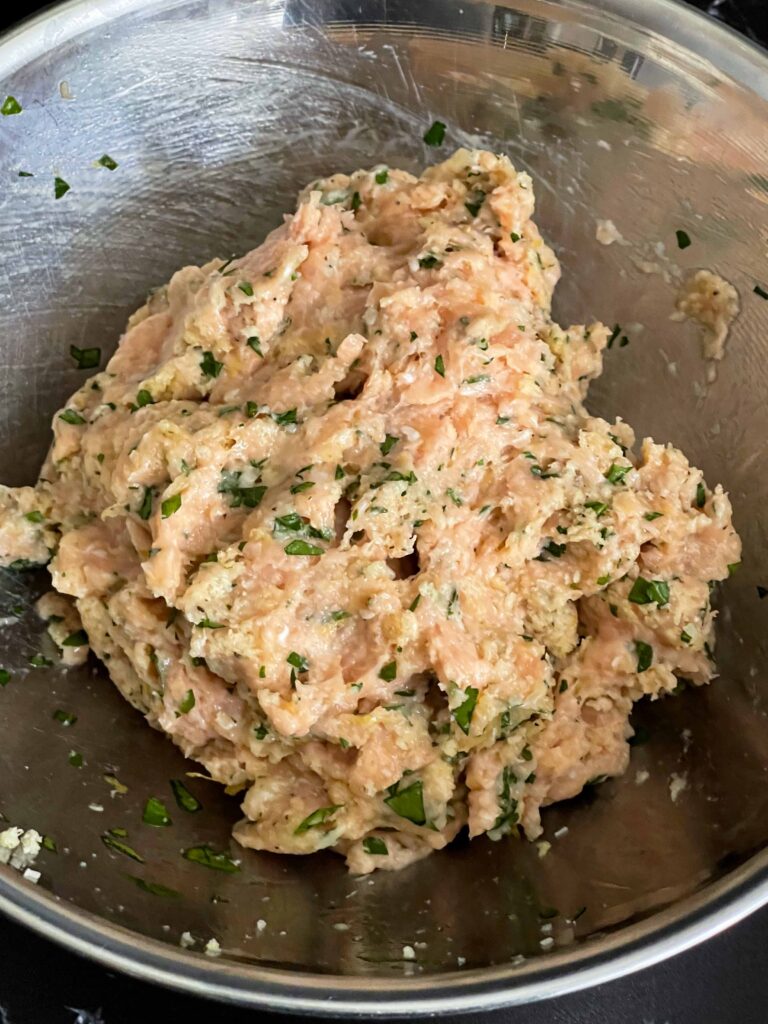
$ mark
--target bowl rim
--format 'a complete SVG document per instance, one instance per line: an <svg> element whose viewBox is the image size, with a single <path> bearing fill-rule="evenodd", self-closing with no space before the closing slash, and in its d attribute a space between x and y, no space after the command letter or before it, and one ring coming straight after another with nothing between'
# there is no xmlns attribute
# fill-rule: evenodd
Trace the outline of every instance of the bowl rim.
<svg viewBox="0 0 768 1024"><path fill-rule="evenodd" d="M648 967L719 933L768 902L768 849L763 849L731 871L674 904L634 922L567 947L517 963L395 978L322 974L211 958L150 938L64 902L53 894L36 888L10 869L0 871L0 911L46 938L124 974L201 997L284 1012L339 1016L408 1016L483 1011L565 995ZM768 101L768 53L756 44L678 0L600 0L600 15L641 32L656 33ZM168 9L188 0L68 0L48 7L0 34L0 78L4 79L50 48L125 15L156 6ZM557 0L554 6L595 13L595 5L587 0Z"/></svg>
<svg viewBox="0 0 768 1024"><path fill-rule="evenodd" d="M55 896L24 883L20 875L0 870L0 912L52 941L124 974L200 997L275 1011L338 1017L416 1016L490 1010L562 996L642 970L718 934L768 902L768 850L763 850L723 877L675 904L615 931L518 963L409 976L401 978L334 975L275 968L216 959L161 942L59 901Z"/></svg>

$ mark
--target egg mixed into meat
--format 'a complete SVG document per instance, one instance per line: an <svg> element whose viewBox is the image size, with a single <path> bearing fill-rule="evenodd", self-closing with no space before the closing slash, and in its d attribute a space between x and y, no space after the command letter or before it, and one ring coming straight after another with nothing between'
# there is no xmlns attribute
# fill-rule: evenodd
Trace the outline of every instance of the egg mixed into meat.
<svg viewBox="0 0 768 1024"><path fill-rule="evenodd" d="M534 224L532 179L490 152L461 150L418 178L384 166L314 182L300 195L296 211L256 249L242 257L182 269L134 315L107 369L90 378L54 418L54 441L36 488L1 489L0 557L5 564L49 563L54 589L72 601L89 643L127 699L215 778L245 794L235 836L244 847L296 854L333 846L356 872L398 868L448 843L465 824L471 835L540 834L540 807L572 796L594 777L620 774L627 767L632 703L676 688L679 676L701 685L713 676L710 588L741 557L728 499L674 448L645 440L634 455L632 429L591 416L582 403L610 336L602 323L561 328L549 316L559 265Z"/></svg>

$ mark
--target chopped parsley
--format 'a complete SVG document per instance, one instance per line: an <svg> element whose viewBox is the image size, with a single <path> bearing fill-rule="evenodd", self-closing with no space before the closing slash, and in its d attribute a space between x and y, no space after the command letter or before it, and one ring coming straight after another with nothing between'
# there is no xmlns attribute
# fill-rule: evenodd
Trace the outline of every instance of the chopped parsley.
<svg viewBox="0 0 768 1024"><path fill-rule="evenodd" d="M318 556L324 554L324 549L300 539L297 539L290 542L284 549L287 555L306 556Z"/></svg>
<svg viewBox="0 0 768 1024"><path fill-rule="evenodd" d="M46 835L42 837L42 844L43 848L51 852L57 853L57 846L55 840L50 836Z"/></svg>
<svg viewBox="0 0 768 1024"><path fill-rule="evenodd" d="M687 248L691 245L691 240L687 232L681 229L677 229L675 233L678 247L681 251Z"/></svg>
<svg viewBox="0 0 768 1024"><path fill-rule="evenodd" d="M166 519L178 511L182 503L182 495L178 493L164 500L161 504L161 514L163 519Z"/></svg>
<svg viewBox="0 0 768 1024"><path fill-rule="evenodd" d="M290 489L290 493L293 494L303 493L303 492L307 491L315 486L315 482L311 481L303 481L299 483L292 485Z"/></svg>
<svg viewBox="0 0 768 1024"><path fill-rule="evenodd" d="M34 510L24 514L24 518L28 521L32 523L38 524L44 522L44 517L42 513L38 510Z"/></svg>
<svg viewBox="0 0 768 1024"><path fill-rule="evenodd" d="M205 351L200 362L200 367L205 379L217 378L223 368L224 364L215 359L211 351Z"/></svg>
<svg viewBox="0 0 768 1024"><path fill-rule="evenodd" d="M54 195L56 200L62 198L70 189L70 185L63 179L59 177L55 177L54 182Z"/></svg>
<svg viewBox="0 0 768 1024"><path fill-rule="evenodd" d="M139 517L143 520L147 520L152 513L153 501L153 489L149 487L145 488L142 503L138 511Z"/></svg>
<svg viewBox="0 0 768 1024"><path fill-rule="evenodd" d="M689 644L691 643L692 639L691 635L686 630L682 630L680 634L680 639L682 643Z"/></svg>
<svg viewBox="0 0 768 1024"><path fill-rule="evenodd" d="M413 470L410 471L406 474L396 470L389 471L383 480L387 481L402 481L411 484L416 482L417 478Z"/></svg>
<svg viewBox="0 0 768 1024"><path fill-rule="evenodd" d="M381 838L374 836L370 836L363 839L362 845L365 852L370 855L388 855L388 848L385 842Z"/></svg>
<svg viewBox="0 0 768 1024"><path fill-rule="evenodd" d="M302 835L310 829L322 825L338 811L343 805L331 805L324 807L318 808L301 821L294 831L294 835Z"/></svg>
<svg viewBox="0 0 768 1024"><path fill-rule="evenodd" d="M166 827L171 825L172 822L164 803L154 796L147 799L145 804L142 817L143 822L154 827Z"/></svg>
<svg viewBox="0 0 768 1024"><path fill-rule="evenodd" d="M128 792L128 787L121 782L114 774L104 774L103 777L104 781L110 786L115 793L122 795ZM112 830L114 835L118 833L114 830Z"/></svg>
<svg viewBox="0 0 768 1024"><path fill-rule="evenodd" d="M88 644L88 637L84 629L80 629L68 635L62 642L62 646L67 647L73 647L77 648Z"/></svg>
<svg viewBox="0 0 768 1024"><path fill-rule="evenodd" d="M446 488L446 495L450 498L452 502L455 506L459 507L463 506L464 502L462 497L452 488Z"/></svg>
<svg viewBox="0 0 768 1024"><path fill-rule="evenodd" d="M67 727L74 725L77 720L77 716L63 709L56 709L53 714L52 718Z"/></svg>
<svg viewBox="0 0 768 1024"><path fill-rule="evenodd" d="M444 142L446 130L446 125L442 122L436 119L423 135L423 140L428 146L435 147L441 146Z"/></svg>
<svg viewBox="0 0 768 1024"><path fill-rule="evenodd" d="M334 622L338 622L351 617L350 613L344 610L335 610L329 613L329 620Z"/></svg>
<svg viewBox="0 0 768 1024"><path fill-rule="evenodd" d="M286 659L287 663L291 665L298 673L306 673L309 669L309 662L307 658L292 650Z"/></svg>
<svg viewBox="0 0 768 1024"><path fill-rule="evenodd" d="M510 237L513 242L518 242L521 238L522 236L516 232L512 231L511 233L510 231Z"/></svg>
<svg viewBox="0 0 768 1024"><path fill-rule="evenodd" d="M637 672L641 673L650 668L653 662L653 650L651 646L643 641L635 640L634 646L637 662Z"/></svg>
<svg viewBox="0 0 768 1024"><path fill-rule="evenodd" d="M706 502L706 491L703 483L697 484L696 493L695 504L698 509L702 509Z"/></svg>
<svg viewBox="0 0 768 1024"><path fill-rule="evenodd" d="M70 425L80 425L85 424L85 420L76 410L68 408L59 414L59 418Z"/></svg>
<svg viewBox="0 0 768 1024"><path fill-rule="evenodd" d="M16 559L9 564L7 568L12 571L23 571L36 568L41 564L38 562L26 559Z"/></svg>
<svg viewBox="0 0 768 1024"><path fill-rule="evenodd" d="M554 558L560 558L565 553L567 546L566 544L559 544L551 540L542 546L542 552L546 552Z"/></svg>
<svg viewBox="0 0 768 1024"><path fill-rule="evenodd" d="M517 800L511 796L511 787L518 781L513 769L510 765L505 765L501 773L501 783L498 803L499 813L490 831L502 834L510 830L512 826L516 825L519 819Z"/></svg>
<svg viewBox="0 0 768 1024"><path fill-rule="evenodd" d="M53 665L50 658L45 656L45 654L33 654L29 661L33 669L50 669Z"/></svg>
<svg viewBox="0 0 768 1024"><path fill-rule="evenodd" d="M465 697L462 703L457 707L452 710L452 715L456 723L465 734L469 734L470 727L477 701L479 692L477 688L469 686L464 692Z"/></svg>
<svg viewBox="0 0 768 1024"><path fill-rule="evenodd" d="M632 468L632 466L623 466L613 463L604 475L609 482L616 485L624 482L626 476Z"/></svg>
<svg viewBox="0 0 768 1024"><path fill-rule="evenodd" d="M112 157L107 154L104 154L98 159L97 164L111 171L115 170L118 166L118 164Z"/></svg>
<svg viewBox="0 0 768 1024"><path fill-rule="evenodd" d="M107 848L130 858L140 863L145 863L144 858L137 853L134 849L111 833L108 832L101 835L101 840Z"/></svg>
<svg viewBox="0 0 768 1024"><path fill-rule="evenodd" d="M397 662L394 660L387 663L379 670L378 677L387 682L392 681L397 677Z"/></svg>
<svg viewBox="0 0 768 1024"><path fill-rule="evenodd" d="M179 716L187 714L195 707L196 701L195 695L192 689L188 689L182 699L179 703L177 712Z"/></svg>
<svg viewBox="0 0 768 1024"><path fill-rule="evenodd" d="M217 492L229 495L229 508L237 508L244 506L251 509L259 506L267 490L266 485L256 484L243 487L240 482L242 475L242 471L235 471L223 470Z"/></svg>
<svg viewBox="0 0 768 1024"><path fill-rule="evenodd" d="M283 426L292 425L297 423L297 411L295 407L282 413L273 413L272 417L275 423L279 426Z"/></svg>
<svg viewBox="0 0 768 1024"><path fill-rule="evenodd" d="M434 365L435 370L441 377L445 378L445 367L444 360L442 355L438 355L435 360Z"/></svg>
<svg viewBox="0 0 768 1024"><path fill-rule="evenodd" d="M206 617L195 624L199 628L213 629L214 630L224 628L223 624L214 621Z"/></svg>
<svg viewBox="0 0 768 1024"><path fill-rule="evenodd" d="M132 881L143 891L152 895L170 898L178 898L181 894L177 891L158 883L153 882L134 876L128 875L127 877Z"/></svg>
<svg viewBox="0 0 768 1024"><path fill-rule="evenodd" d="M202 809L202 805L193 794L189 791L181 780L171 779L170 785L177 804L180 808L189 813L193 813Z"/></svg>
<svg viewBox="0 0 768 1024"><path fill-rule="evenodd" d="M450 618L454 615L459 596L458 591L454 588L453 590L447 606L447 617Z"/></svg>
<svg viewBox="0 0 768 1024"><path fill-rule="evenodd" d="M761 298L768 301L768 291L763 288L758 284L756 284L753 289L753 292Z"/></svg>
<svg viewBox="0 0 768 1024"><path fill-rule="evenodd" d="M79 369L90 369L98 367L101 357L101 349L96 347L81 349L74 345L70 345L70 354L76 363Z"/></svg>
<svg viewBox="0 0 768 1024"><path fill-rule="evenodd" d="M252 297L254 294L253 285L249 282L244 281L239 283L238 286L239 290L248 297Z"/></svg>
<svg viewBox="0 0 768 1024"><path fill-rule="evenodd" d="M78 768L83 767L84 759L82 754L73 750L69 752L68 759L68 763L72 766Z"/></svg>
<svg viewBox="0 0 768 1024"><path fill-rule="evenodd" d="M375 174L375 180L376 184L382 185L387 183L388 179L388 169L385 168Z"/></svg>
<svg viewBox="0 0 768 1024"><path fill-rule="evenodd" d="M558 691L559 693L563 693L567 691L568 687L568 683L566 679L562 679L559 684Z"/></svg>
<svg viewBox="0 0 768 1024"><path fill-rule="evenodd" d="M0 669L0 686L6 686L11 679L11 675L9 671L3 668L4 669Z"/></svg>
<svg viewBox="0 0 768 1024"><path fill-rule="evenodd" d="M635 580L628 596L629 601L640 605L654 603L661 607L669 603L669 583L660 580L650 581L638 576Z"/></svg>
<svg viewBox="0 0 768 1024"><path fill-rule="evenodd" d="M359 191L354 191L351 198L350 206L352 211L356 212L360 207L362 203L361 197Z"/></svg>
<svg viewBox="0 0 768 1024"><path fill-rule="evenodd" d="M541 466L536 463L530 466L530 470L531 474L540 479L559 478L560 474L556 472L545 471ZM531 458L527 453L526 457Z"/></svg>
<svg viewBox="0 0 768 1024"><path fill-rule="evenodd" d="M608 510L609 504L605 502L595 501L585 502L585 507L595 512L596 517L599 518Z"/></svg>
<svg viewBox="0 0 768 1024"><path fill-rule="evenodd" d="M423 269L433 269L442 266L442 262L434 253L429 253L424 256L419 258L418 262L420 267Z"/></svg>
<svg viewBox="0 0 768 1024"><path fill-rule="evenodd" d="M188 860L214 870L218 870L227 873L236 873L241 869L226 853L214 851L208 844L189 848L183 851L182 856Z"/></svg>
<svg viewBox="0 0 768 1024"><path fill-rule="evenodd" d="M644 519L649 522L661 517L663 517L663 513L655 511L644 513Z"/></svg>
<svg viewBox="0 0 768 1024"><path fill-rule="evenodd" d="M151 393L146 389L142 389L138 391L136 398L136 406L139 408L154 404L154 399Z"/></svg>
<svg viewBox="0 0 768 1024"><path fill-rule="evenodd" d="M406 819L419 826L426 824L426 817L423 798L423 784L420 779L400 790L402 779L389 788L387 797L383 800L397 815Z"/></svg>
<svg viewBox="0 0 768 1024"><path fill-rule="evenodd" d="M0 108L0 113L4 116L8 116L20 114L23 109L21 105L15 97L8 95Z"/></svg>
<svg viewBox="0 0 768 1024"><path fill-rule="evenodd" d="M304 531L308 526L307 522L295 512L291 512L281 516L276 517L274 521L274 532L277 534L289 532L290 533L295 533ZM310 536L314 536L311 526L309 528Z"/></svg>
<svg viewBox="0 0 768 1024"><path fill-rule="evenodd" d="M399 437L390 434L386 434L385 439L380 445L380 450L383 455L387 455L398 442L399 441Z"/></svg>

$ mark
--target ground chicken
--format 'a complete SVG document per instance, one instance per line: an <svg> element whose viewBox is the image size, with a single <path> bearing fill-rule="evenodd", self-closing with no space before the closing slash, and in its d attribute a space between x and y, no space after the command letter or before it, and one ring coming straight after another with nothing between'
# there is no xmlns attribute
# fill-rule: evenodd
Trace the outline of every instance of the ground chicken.
<svg viewBox="0 0 768 1024"><path fill-rule="evenodd" d="M220 781L243 792L244 817L234 835L245 846L289 854L336 848L356 872L400 867L446 845L466 823L471 835L540 834L539 807L576 794L588 781L626 769L632 701L672 690L680 677L703 684L713 675L710 583L724 579L741 554L727 497L673 448L645 441L636 456L630 427L590 416L582 405L589 381L598 375L609 332L601 323L560 328L549 316L559 265L534 224L532 179L490 152L462 150L418 178L384 166L314 182L300 195L297 210L256 249L242 257L183 269L134 316L107 368L87 381L54 418L54 441L36 488L0 491L0 554L6 565L48 562L55 590L72 601L80 622L56 606L75 657L89 645L128 700Z"/></svg>

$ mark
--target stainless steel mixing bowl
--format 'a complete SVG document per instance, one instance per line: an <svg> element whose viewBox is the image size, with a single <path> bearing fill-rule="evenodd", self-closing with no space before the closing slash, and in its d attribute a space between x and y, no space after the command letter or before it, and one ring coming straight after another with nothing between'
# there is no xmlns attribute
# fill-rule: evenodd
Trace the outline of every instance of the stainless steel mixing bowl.
<svg viewBox="0 0 768 1024"><path fill-rule="evenodd" d="M68 346L113 348L127 314L179 265L250 248L291 207L298 186L324 173L382 162L416 169L436 156L420 140L433 117L447 123L449 144L476 143L505 151L536 178L539 223L563 259L557 311L570 323L597 316L629 326L630 345L611 349L591 407L675 444L730 490L745 548L743 566L723 592L719 652L721 677L713 686L637 709L648 743L634 747L629 773L545 814L548 856L523 841L461 843L399 874L355 879L332 854L298 860L231 850L243 863L237 875L212 871L181 858L181 849L203 841L226 850L238 803L201 778L186 781L205 809L195 814L174 807L171 829L143 826L140 809L150 794L170 800L169 782L193 768L121 700L97 665L71 672L28 665L35 652L53 656L30 604L45 585L45 573L2 575L2 664L13 676L0 691L0 808L8 821L53 836L58 850L42 852L38 887L0 868L0 909L51 937L117 968L184 989L254 1005L333 1013L441 1012L537 999L588 985L654 962L717 931L768 899L768 692L766 682L768 607L755 588L768 582L768 404L765 350L768 304L753 286L767 287L765 214L768 197L768 62L763 54L696 14L667 1L420 0L76 0L30 21L0 43L0 97L15 95L24 112L0 118L0 479L13 485L33 481L48 441L51 414L80 382ZM671 322L676 272L713 267L738 286L742 310L713 381L692 326ZM106 849L99 837L113 827L125 827L144 864ZM612 219L628 244L599 245L596 219ZM213 936L225 951L218 960L199 953ZM58 707L78 715L69 728L51 716ZM53 198L57 174L72 186L60 200ZM105 152L119 163L114 171L93 163ZM185 930L197 939L193 952L178 947ZM689 233L691 247L678 251L675 230ZM672 801L671 776L688 786Z"/></svg>

